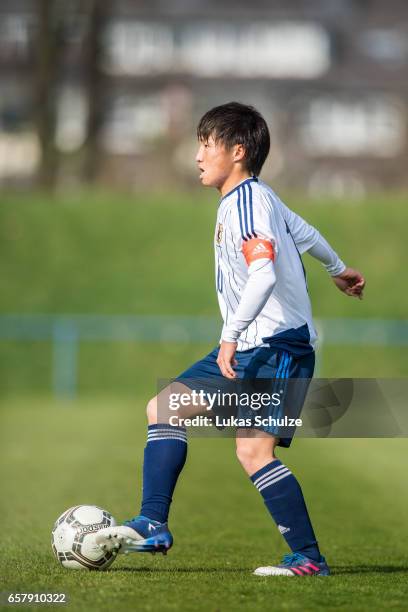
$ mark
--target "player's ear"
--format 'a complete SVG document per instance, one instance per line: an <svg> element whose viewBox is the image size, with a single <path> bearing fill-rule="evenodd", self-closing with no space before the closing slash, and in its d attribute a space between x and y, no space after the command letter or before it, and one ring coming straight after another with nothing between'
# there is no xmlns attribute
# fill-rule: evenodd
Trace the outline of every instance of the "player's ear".
<svg viewBox="0 0 408 612"><path fill-rule="evenodd" d="M245 152L245 147L241 144L236 144L235 146L234 144L233 155L233 160L236 162L242 161L244 159L246 151Z"/></svg>

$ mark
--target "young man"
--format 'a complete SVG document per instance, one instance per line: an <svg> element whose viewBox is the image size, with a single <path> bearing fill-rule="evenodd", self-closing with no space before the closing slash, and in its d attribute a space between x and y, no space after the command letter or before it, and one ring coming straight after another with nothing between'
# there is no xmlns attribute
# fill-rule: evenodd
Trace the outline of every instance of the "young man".
<svg viewBox="0 0 408 612"><path fill-rule="evenodd" d="M196 158L202 185L218 188L221 195L215 234L216 284L219 303L224 323L219 347L187 370L148 404L148 438L144 456L143 479L143 497L140 515L120 526L98 532L97 541L102 548L119 552L167 552L174 542L166 521L177 480L186 460L187 440L184 426L171 426L159 406L168 405L171 393L188 393L199 387L197 380L206 388L214 388L214 382L222 375L227 382L239 379L309 379L313 376L315 332L301 254L306 252L321 261L339 289L348 295L362 298L365 281L358 271L346 267L319 232L283 204L273 191L258 178L269 151L270 141L268 128L262 116L252 107L233 102L212 109L203 116L198 126L199 149ZM294 475L275 455L276 445L289 446L292 439L279 437L272 427L250 427L237 430L237 456L251 480L262 496L267 508L291 550L280 564L255 569L255 574L264 576L283 575L290 576L329 575L329 568L320 552L300 487ZM204 413L208 406L204 400L199 407L191 402L178 417ZM297 415L304 399L305 389L298 398Z"/></svg>

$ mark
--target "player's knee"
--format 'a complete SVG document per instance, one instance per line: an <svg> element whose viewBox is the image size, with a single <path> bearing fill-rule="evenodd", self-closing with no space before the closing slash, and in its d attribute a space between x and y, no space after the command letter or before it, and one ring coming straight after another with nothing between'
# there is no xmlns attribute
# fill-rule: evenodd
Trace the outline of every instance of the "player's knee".
<svg viewBox="0 0 408 612"><path fill-rule="evenodd" d="M150 425L157 424L157 397L154 397L148 402L146 410L147 418L149 426Z"/></svg>
<svg viewBox="0 0 408 612"><path fill-rule="evenodd" d="M254 439L237 438L236 445L236 454L238 459L242 466L248 474L252 474L269 462L275 458L273 448L269 444L267 445L254 443Z"/></svg>
<svg viewBox="0 0 408 612"><path fill-rule="evenodd" d="M239 461L246 471L249 471L254 463L258 461L258 453L256 448L253 444L249 444L247 440L241 439L237 441L236 450L236 454Z"/></svg>

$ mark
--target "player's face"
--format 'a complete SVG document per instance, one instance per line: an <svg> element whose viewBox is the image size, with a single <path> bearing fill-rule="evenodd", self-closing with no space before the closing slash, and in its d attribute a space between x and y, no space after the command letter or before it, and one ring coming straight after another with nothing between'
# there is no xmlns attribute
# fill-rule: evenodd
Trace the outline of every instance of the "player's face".
<svg viewBox="0 0 408 612"><path fill-rule="evenodd" d="M234 148L227 150L221 142L216 143L211 136L206 142L200 142L198 151L196 157L196 162L200 171L200 180L203 185L208 186L215 187L221 191L224 184L227 182L233 171L235 166L235 157Z"/></svg>

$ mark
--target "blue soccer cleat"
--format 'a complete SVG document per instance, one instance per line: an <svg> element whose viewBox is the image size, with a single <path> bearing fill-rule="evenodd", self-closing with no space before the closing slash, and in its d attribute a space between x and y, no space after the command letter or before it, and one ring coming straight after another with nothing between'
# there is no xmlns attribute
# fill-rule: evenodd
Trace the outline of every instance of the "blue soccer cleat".
<svg viewBox="0 0 408 612"><path fill-rule="evenodd" d="M96 543L105 551L112 552L115 554L121 553L126 554L130 552L146 552L167 554L173 543L173 538L168 528L167 523L161 523L140 515L121 525L100 530L96 535Z"/></svg>
<svg viewBox="0 0 408 612"><path fill-rule="evenodd" d="M255 575L262 576L326 576L330 575L330 570L325 559L322 555L319 562L317 562L299 553L292 553L284 556L281 564L274 566L259 567L254 572Z"/></svg>

